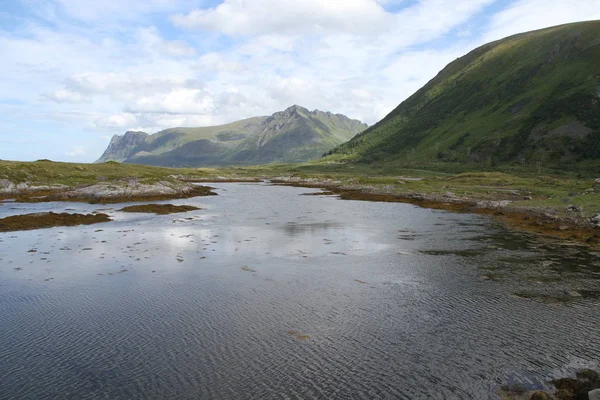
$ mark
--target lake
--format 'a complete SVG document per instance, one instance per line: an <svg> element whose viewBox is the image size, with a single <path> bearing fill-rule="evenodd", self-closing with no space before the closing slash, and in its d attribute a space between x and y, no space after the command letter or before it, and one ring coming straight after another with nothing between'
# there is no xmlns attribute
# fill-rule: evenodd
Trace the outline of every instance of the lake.
<svg viewBox="0 0 600 400"><path fill-rule="evenodd" d="M588 249L508 231L490 217L419 208L410 204L345 201L332 196L306 195L320 190L259 184L213 183L219 195L172 201L168 203L196 205L203 210L162 216L118 212L123 205L95 205L75 203L2 204L0 217L40 211L106 212L113 222L86 226L0 233L0 398L5 399L333 399L493 399L499 386L508 382L536 388L549 378L565 376L582 367L597 367L600 356L600 308L600 256Z"/></svg>

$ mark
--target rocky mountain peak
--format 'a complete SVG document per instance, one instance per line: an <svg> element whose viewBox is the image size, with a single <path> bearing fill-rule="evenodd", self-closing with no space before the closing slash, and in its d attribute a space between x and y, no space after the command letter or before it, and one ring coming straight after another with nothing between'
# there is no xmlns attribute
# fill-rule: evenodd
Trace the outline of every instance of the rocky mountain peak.
<svg viewBox="0 0 600 400"><path fill-rule="evenodd" d="M296 104L266 117L257 117L216 127L186 128L172 128L152 135L139 131L128 131L124 134L114 136L110 144L98 162L114 161L171 166L186 166L252 164L275 162L301 162L319 157L337 144L341 144L365 129L366 125L339 114L334 114L317 110L311 111Z"/></svg>
<svg viewBox="0 0 600 400"><path fill-rule="evenodd" d="M108 147L98 162L102 162L111 160L118 161L122 161L127 158L132 149L144 143L146 139L149 135L145 132L141 131L128 131L123 135L114 135L111 140Z"/></svg>
<svg viewBox="0 0 600 400"><path fill-rule="evenodd" d="M128 131L123 135L124 139L126 137L144 137L149 136L149 134L145 132L141 131ZM117 134L116 136L118 136Z"/></svg>

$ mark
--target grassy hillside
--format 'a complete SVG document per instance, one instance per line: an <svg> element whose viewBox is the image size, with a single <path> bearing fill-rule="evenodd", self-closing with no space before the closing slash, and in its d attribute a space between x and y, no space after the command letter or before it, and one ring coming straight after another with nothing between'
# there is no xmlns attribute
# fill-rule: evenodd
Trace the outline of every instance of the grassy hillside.
<svg viewBox="0 0 600 400"><path fill-rule="evenodd" d="M256 130L267 117L256 117L238 121L224 125L194 128L172 128L161 131L153 135L149 135L139 132L128 132L122 137L117 135L97 162L114 161L126 161L139 164L162 165L169 165L167 160L178 155L184 158L182 165L185 165L185 157L194 156L193 148L198 146L188 146L189 143L199 141L210 145L210 154L217 156L221 153L239 144L247 135ZM144 137L136 140L126 140L135 133ZM174 154L170 153L185 147Z"/></svg>
<svg viewBox="0 0 600 400"><path fill-rule="evenodd" d="M438 75L379 122L349 142L338 147L326 161L348 161L385 165L409 166L445 168L448 164L461 164L463 169L480 169L490 167L506 166L539 168L548 167L565 170L582 169L600 171L600 69L600 21L565 25L517 35L482 46L446 66Z"/></svg>

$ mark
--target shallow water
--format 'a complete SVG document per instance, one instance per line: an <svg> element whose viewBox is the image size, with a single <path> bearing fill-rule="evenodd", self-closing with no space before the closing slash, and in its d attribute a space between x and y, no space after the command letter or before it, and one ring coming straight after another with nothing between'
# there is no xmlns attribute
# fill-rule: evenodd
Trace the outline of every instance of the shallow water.
<svg viewBox="0 0 600 400"><path fill-rule="evenodd" d="M384 398L487 399L505 382L515 382L527 387L541 387L546 379L571 373L578 367L595 366L600 358L599 328L600 258L586 249L539 240L527 235L508 232L487 217L425 209L406 204L345 201L329 196L300 196L317 190L256 184L214 184L220 195L169 202L199 206L204 210L161 216L117 212L123 205L93 205L72 203L6 204L0 206L0 216L42 211L107 212L115 221L96 225L0 234L0 399L62 398L93 399L203 398L274 399ZM514 296L526 292L548 294L559 302L541 302ZM575 290L582 296L564 295Z"/></svg>

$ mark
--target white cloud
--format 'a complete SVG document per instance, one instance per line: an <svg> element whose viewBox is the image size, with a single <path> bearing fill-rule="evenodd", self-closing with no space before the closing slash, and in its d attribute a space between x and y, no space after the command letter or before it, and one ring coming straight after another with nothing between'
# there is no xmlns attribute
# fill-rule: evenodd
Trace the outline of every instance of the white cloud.
<svg viewBox="0 0 600 400"><path fill-rule="evenodd" d="M78 157L83 156L87 154L86 148L83 146L75 145L77 146L71 146L70 150L65 153L66 156L71 157Z"/></svg>
<svg viewBox="0 0 600 400"><path fill-rule="evenodd" d="M508 7L494 16L488 29L488 33L483 38L484 42L500 39L514 34L572 22L600 19L600 2L595 0L517 0Z"/></svg>
<svg viewBox="0 0 600 400"><path fill-rule="evenodd" d="M246 1L242 0L225 0L222 4L210 9L196 9L187 14L173 15L172 20L176 25L190 29L198 29L215 31L231 35L261 34L274 32L281 33L308 33L316 31L370 32L381 29L381 24L392 22L390 16L375 0L332 0L328 1L316 0L297 0L293 1L261 0Z"/></svg>
<svg viewBox="0 0 600 400"><path fill-rule="evenodd" d="M43 95L43 97L53 101L57 103L80 103L85 102L90 100L85 96L80 93L75 92L65 89L60 89L53 92L49 93Z"/></svg>
<svg viewBox="0 0 600 400"><path fill-rule="evenodd" d="M94 125L99 128L107 128L123 130L124 129L130 129L138 123L137 117L130 113L118 113L120 114L115 114L103 116L98 118L94 121Z"/></svg>
<svg viewBox="0 0 600 400"><path fill-rule="evenodd" d="M205 54L201 56L198 62L194 67L200 70L205 70L223 72L238 72L243 70L242 64L235 61L228 60L218 53L211 52Z"/></svg>
<svg viewBox="0 0 600 400"><path fill-rule="evenodd" d="M127 111L135 113L157 113L180 114L211 114L214 108L212 96L207 92L203 90L181 88L154 95L140 97L130 104L125 107Z"/></svg>
<svg viewBox="0 0 600 400"><path fill-rule="evenodd" d="M158 92L164 92L179 88L190 89L200 89L206 86L204 83L196 79L187 76L163 74L144 74L122 73L100 73L94 72L73 75L65 80L65 86L69 91L89 95L107 95L125 99L154 94Z"/></svg>
<svg viewBox="0 0 600 400"><path fill-rule="evenodd" d="M463 0L454 2L449 7L447 2L439 0L422 0L413 5L409 5L395 13L386 11L379 0L333 0L329 1L311 0L226 0L215 8L205 9L196 9L186 14L178 14L170 17L177 26L187 29L216 32L232 36L258 36L269 35L279 41L285 36L302 35L316 37L334 34L351 34L371 43L379 42L384 46L391 44L397 47L406 46L430 40L461 24L494 0Z"/></svg>
<svg viewBox="0 0 600 400"><path fill-rule="evenodd" d="M155 0L101 0L93 1L71 0L54 0L45 4L53 6L54 11L59 7L70 16L79 20L88 21L92 21L109 18L115 20L135 20L139 18L141 14L147 14L161 12L172 12L184 7L190 7L193 1Z"/></svg>
<svg viewBox="0 0 600 400"><path fill-rule="evenodd" d="M169 41L165 40L158 45L158 49L170 55L177 56L191 56L196 54L195 50L184 42L179 40Z"/></svg>

